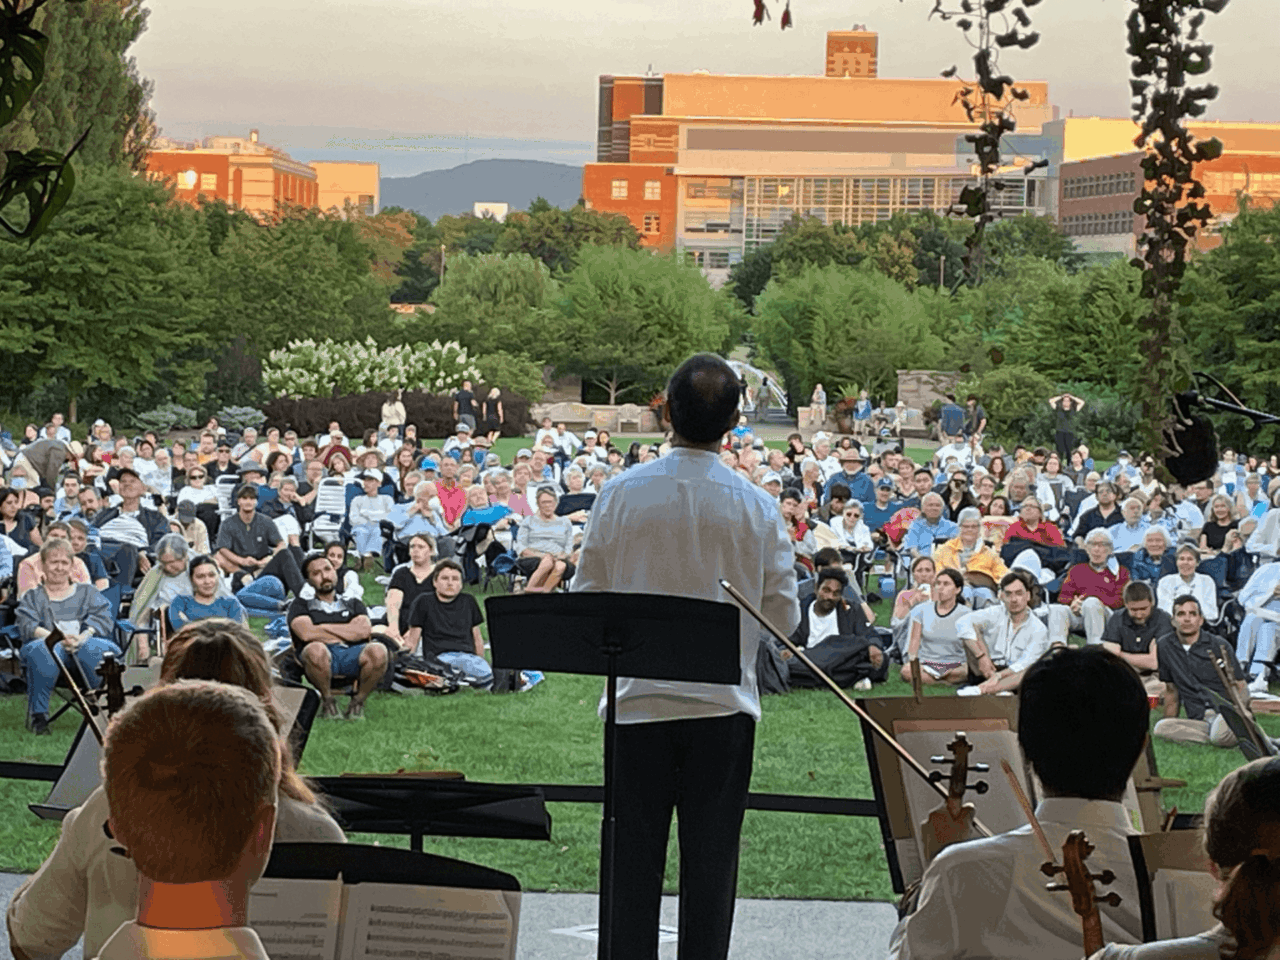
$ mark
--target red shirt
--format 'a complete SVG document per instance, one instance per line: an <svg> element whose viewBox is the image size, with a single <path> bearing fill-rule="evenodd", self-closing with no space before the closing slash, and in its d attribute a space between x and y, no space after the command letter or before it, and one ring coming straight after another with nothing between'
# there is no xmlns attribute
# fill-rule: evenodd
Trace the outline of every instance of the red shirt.
<svg viewBox="0 0 1280 960"><path fill-rule="evenodd" d="M1122 566L1118 567L1118 573L1113 574L1109 568L1105 567L1100 571L1095 571L1089 563L1079 563L1070 568L1063 582L1059 596L1059 603L1070 604L1077 596L1096 597L1107 607L1114 610L1120 609L1123 605L1122 592L1130 578L1128 570Z"/></svg>
<svg viewBox="0 0 1280 960"><path fill-rule="evenodd" d="M442 479L436 481L437 495L440 501L443 515L446 522L451 525L458 519L465 510L467 505L467 499L466 490L455 481L449 482Z"/></svg>
<svg viewBox="0 0 1280 960"><path fill-rule="evenodd" d="M1026 539L1034 543L1049 546L1064 546L1064 539L1061 532L1053 523L1045 521L1040 522L1034 532L1028 529L1020 517L1008 526L1005 536L1005 543L1016 538Z"/></svg>

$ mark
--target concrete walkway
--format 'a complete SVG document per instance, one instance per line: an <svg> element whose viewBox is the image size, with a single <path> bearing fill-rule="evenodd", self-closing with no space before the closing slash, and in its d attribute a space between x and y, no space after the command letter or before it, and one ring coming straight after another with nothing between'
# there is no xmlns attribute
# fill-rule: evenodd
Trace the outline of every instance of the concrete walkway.
<svg viewBox="0 0 1280 960"><path fill-rule="evenodd" d="M864 960L884 956L897 913L891 903L771 900L738 900L730 956L734 960ZM595 895L530 893L523 896L517 960L592 960L596 955L597 899ZM675 960L677 906L676 897L664 897L661 922L664 929L659 954L660 960ZM0 901L6 905L25 876L0 872ZM0 938L0 960L11 960L7 937ZM79 945L65 955L66 960L83 960Z"/></svg>

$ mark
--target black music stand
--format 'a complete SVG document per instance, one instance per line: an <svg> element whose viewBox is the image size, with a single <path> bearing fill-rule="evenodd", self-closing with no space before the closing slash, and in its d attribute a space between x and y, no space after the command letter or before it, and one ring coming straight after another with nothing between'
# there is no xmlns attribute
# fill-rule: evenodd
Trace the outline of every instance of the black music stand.
<svg viewBox="0 0 1280 960"><path fill-rule="evenodd" d="M617 678L623 676L655 680L731 684L741 682L739 609L734 605L707 600L635 593L598 592L491 597L485 601L493 666L506 669L528 669L607 677L604 743L604 799L602 820L600 906L598 957L607 959L611 954L616 818L614 787L616 778Z"/></svg>

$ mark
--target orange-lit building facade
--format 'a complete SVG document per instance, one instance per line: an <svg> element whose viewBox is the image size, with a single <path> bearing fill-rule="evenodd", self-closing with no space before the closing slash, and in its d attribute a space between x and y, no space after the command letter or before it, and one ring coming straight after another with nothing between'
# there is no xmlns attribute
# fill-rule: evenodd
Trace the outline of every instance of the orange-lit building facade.
<svg viewBox="0 0 1280 960"><path fill-rule="evenodd" d="M1132 205L1143 189L1142 152L1131 149L1138 130L1130 121L1094 118L1060 120L1064 161L1058 165L1056 214L1061 227L1082 252L1119 254L1131 258L1137 254L1137 239L1145 229L1145 219L1134 214ZM1238 194L1246 193L1254 204L1270 205L1280 201L1280 124L1207 122L1188 124L1192 137L1205 140L1216 137L1224 144L1222 157L1196 166L1195 174L1204 186L1213 218L1207 230L1198 233L1195 240L1196 249L1211 249L1221 243L1220 228L1238 213Z"/></svg>
<svg viewBox="0 0 1280 960"><path fill-rule="evenodd" d="M597 160L584 169L583 194L590 208L625 213L652 249L686 251L716 279L754 247L771 241L779 229L796 214L850 224L887 219L895 212L916 209L948 210L974 176L976 160L963 137L973 129L955 98L959 82L945 79L895 79L878 77L878 37L864 28L828 33L821 76L745 76L699 73L656 76L604 76L599 79ZM1018 132L1006 138L1021 164L1048 156L1053 147L1041 135L1042 126L1054 118L1046 83L1027 82L1028 99L1016 105ZM1015 175L996 201L1001 214L1045 213L1051 200L1045 170L1026 177Z"/></svg>
<svg viewBox="0 0 1280 960"><path fill-rule="evenodd" d="M181 142L160 138L147 158L148 175L173 183L177 199L189 202L218 199L261 218L273 217L281 208L296 206L343 211L348 200L356 210L372 216L379 208L379 168L377 163L301 163L277 148L259 142L257 130L252 130L247 137L215 136L196 142Z"/></svg>

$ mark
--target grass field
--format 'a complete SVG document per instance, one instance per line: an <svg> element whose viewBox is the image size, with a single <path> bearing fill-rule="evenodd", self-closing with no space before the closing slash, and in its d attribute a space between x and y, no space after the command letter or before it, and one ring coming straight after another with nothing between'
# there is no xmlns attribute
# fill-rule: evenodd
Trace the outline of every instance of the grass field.
<svg viewBox="0 0 1280 960"><path fill-rule="evenodd" d="M365 724L317 720L300 767L313 775L434 769L461 770L470 780L491 782L600 784L602 726L595 713L602 686L600 679L553 675L529 693L497 696L469 691L441 698L376 695L370 702ZM744 826L739 894L745 897L821 899L892 899L877 821L871 819L769 812L749 812ZM757 736L752 790L763 792L866 798L872 797L859 723L829 692L799 690L785 697L767 697ZM594 804L551 804L552 843L441 838L427 840L426 850L482 863L515 874L527 890L592 891L596 887L600 807ZM58 826L35 818L25 806L46 796L47 784L0 780L0 869L26 872L35 869L56 843ZM1239 752L1159 742L1155 748L1161 774L1188 780L1186 789L1165 792L1165 803L1186 812L1201 810L1206 792L1242 760ZM77 727L71 714L59 720L50 737L37 738L24 731L25 696L0 697L0 759L61 763ZM501 440L497 451L507 462L527 440ZM907 695L907 686L895 678L876 691L876 695ZM366 603L379 603L383 590L365 573ZM361 841L406 846L408 838L352 836ZM674 842L669 850L668 885L674 892L676 876ZM1280 718L1264 717L1262 722L1273 735L1280 735ZM878 621L888 622L889 605L877 606ZM928 451L912 448L908 452L919 461Z"/></svg>

